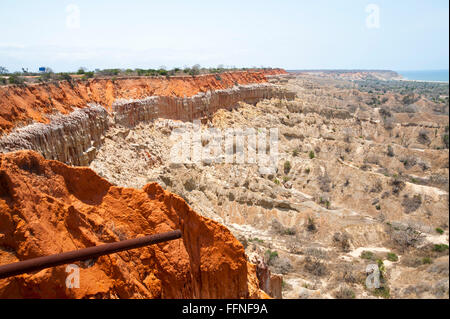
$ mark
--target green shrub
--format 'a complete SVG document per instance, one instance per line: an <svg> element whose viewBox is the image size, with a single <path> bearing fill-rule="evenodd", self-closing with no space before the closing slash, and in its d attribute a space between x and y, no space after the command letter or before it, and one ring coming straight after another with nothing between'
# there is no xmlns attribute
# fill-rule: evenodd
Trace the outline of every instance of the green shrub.
<svg viewBox="0 0 450 319"><path fill-rule="evenodd" d="M250 242L256 242L262 244L260 243L264 243L264 241L260 239L255 237L256 238L251 238L247 240Z"/></svg>
<svg viewBox="0 0 450 319"><path fill-rule="evenodd" d="M287 160L284 164L284 170L285 174L288 174L290 172L291 168L291 163L288 161Z"/></svg>
<svg viewBox="0 0 450 319"><path fill-rule="evenodd" d="M390 289L388 287L384 286L382 286L382 287L374 289L372 292L375 296L381 297L387 299L391 298L390 297Z"/></svg>
<svg viewBox="0 0 450 319"><path fill-rule="evenodd" d="M12 84L23 84L24 82L24 78L19 76L15 74L14 74L9 77L9 83Z"/></svg>
<svg viewBox="0 0 450 319"><path fill-rule="evenodd" d="M158 74L162 76L164 76L168 75L168 72L166 70L162 69L161 69L159 71L158 69Z"/></svg>
<svg viewBox="0 0 450 319"><path fill-rule="evenodd" d="M310 168L306 168L305 171L306 174L309 174L310 172Z"/></svg>
<svg viewBox="0 0 450 319"><path fill-rule="evenodd" d="M315 154L314 151L310 151L309 153L309 157L310 159L314 159L315 158Z"/></svg>
<svg viewBox="0 0 450 319"><path fill-rule="evenodd" d="M433 248L433 251L438 252L442 252L449 249L449 246L445 244L435 244Z"/></svg>
<svg viewBox="0 0 450 319"><path fill-rule="evenodd" d="M387 260L388 260L392 262L397 262L398 260L398 256L394 253L388 253L387 256Z"/></svg>
<svg viewBox="0 0 450 319"><path fill-rule="evenodd" d="M52 74L50 73L43 73L39 78L38 80L41 82L46 82L51 80L52 76Z"/></svg>
<svg viewBox="0 0 450 319"><path fill-rule="evenodd" d="M369 260L373 260L374 256L374 254L372 252L368 251L363 251L360 256L360 258Z"/></svg>
<svg viewBox="0 0 450 319"><path fill-rule="evenodd" d="M60 79L58 80L64 80L70 82L72 81L72 77L67 73L61 73L58 78Z"/></svg>
<svg viewBox="0 0 450 319"><path fill-rule="evenodd" d="M430 257L425 257L423 258L422 259L422 264L432 264L433 261L432 260Z"/></svg>
<svg viewBox="0 0 450 319"><path fill-rule="evenodd" d="M265 256L267 260L267 264L268 262L269 264L275 259L279 257L279 256L277 251L271 251L270 249L265 252Z"/></svg>
<svg viewBox="0 0 450 319"><path fill-rule="evenodd" d="M85 72L85 73L82 77L83 80L90 79L88 78L93 78L94 76L94 72L90 71L92 72Z"/></svg>
<svg viewBox="0 0 450 319"><path fill-rule="evenodd" d="M436 228L436 230L435 228L436 232L442 235L444 232L444 230L440 228Z"/></svg>

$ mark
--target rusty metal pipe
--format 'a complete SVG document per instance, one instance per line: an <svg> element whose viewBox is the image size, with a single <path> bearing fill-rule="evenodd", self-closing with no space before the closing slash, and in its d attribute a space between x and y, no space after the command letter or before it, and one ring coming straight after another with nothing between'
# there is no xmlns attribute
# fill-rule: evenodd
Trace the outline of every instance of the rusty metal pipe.
<svg viewBox="0 0 450 319"><path fill-rule="evenodd" d="M182 235L180 230L176 230L174 231L140 237L133 239L110 243L100 245L53 255L35 258L14 263L0 266L0 279L34 271L40 270L65 264L69 264L78 261L83 261L89 259L94 259L101 256L137 248L181 238Z"/></svg>

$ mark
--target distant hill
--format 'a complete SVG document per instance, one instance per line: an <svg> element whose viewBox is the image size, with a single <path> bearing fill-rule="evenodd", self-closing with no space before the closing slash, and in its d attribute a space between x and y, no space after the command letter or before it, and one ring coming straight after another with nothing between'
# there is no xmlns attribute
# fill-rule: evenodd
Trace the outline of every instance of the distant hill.
<svg viewBox="0 0 450 319"><path fill-rule="evenodd" d="M392 80L398 80L402 79L402 76L396 72L391 70L338 70L319 70L287 70L288 72L293 73L304 73L313 74L317 76L323 76L349 80L364 80L371 79L387 81Z"/></svg>

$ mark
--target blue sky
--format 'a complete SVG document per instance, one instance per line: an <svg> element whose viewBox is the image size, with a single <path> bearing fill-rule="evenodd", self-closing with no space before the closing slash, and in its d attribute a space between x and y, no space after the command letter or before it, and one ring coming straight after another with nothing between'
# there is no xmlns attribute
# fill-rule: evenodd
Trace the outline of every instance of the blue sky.
<svg viewBox="0 0 450 319"><path fill-rule="evenodd" d="M402 70L449 69L449 0L340 0L317 0L313 1L289 0L268 1L262 0L211 0L205 1L195 0L175 1L101 0L48 0L36 1L14 0L0 0L0 66L6 66L11 72L25 67L34 72L40 66L50 66L56 71L70 71L82 66L89 68L146 68L171 67L199 64L203 66L216 66L220 64L240 67L267 66L291 69L385 69ZM372 12L365 12L368 4L375 4L379 10L379 27L368 27L366 20L373 17ZM79 20L75 17L78 8Z"/></svg>

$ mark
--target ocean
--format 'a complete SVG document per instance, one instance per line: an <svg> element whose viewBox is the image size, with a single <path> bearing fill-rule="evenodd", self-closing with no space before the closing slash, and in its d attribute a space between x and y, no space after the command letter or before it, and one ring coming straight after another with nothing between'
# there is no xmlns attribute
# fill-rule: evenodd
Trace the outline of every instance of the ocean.
<svg viewBox="0 0 450 319"><path fill-rule="evenodd" d="M408 80L429 81L449 82L449 70L421 70L417 71L397 71L397 74L398 73Z"/></svg>

